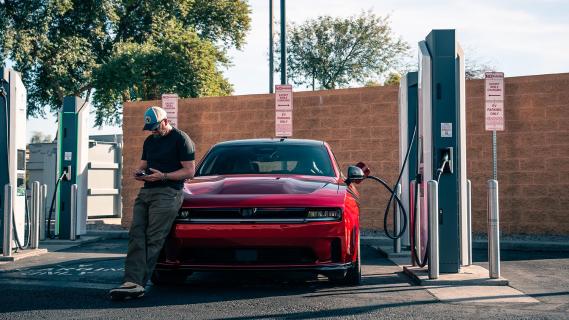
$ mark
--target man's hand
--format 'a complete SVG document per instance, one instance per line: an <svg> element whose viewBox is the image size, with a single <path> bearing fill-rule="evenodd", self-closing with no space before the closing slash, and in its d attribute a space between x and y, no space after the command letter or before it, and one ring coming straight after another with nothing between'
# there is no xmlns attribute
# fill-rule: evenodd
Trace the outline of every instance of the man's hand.
<svg viewBox="0 0 569 320"><path fill-rule="evenodd" d="M147 167L147 161L145 160L141 160L137 169L133 172L133 176L136 180L141 181L145 181L144 177L146 176L144 175L145 176L138 175L141 173L145 172L145 171Z"/></svg>
<svg viewBox="0 0 569 320"><path fill-rule="evenodd" d="M151 168L148 169L152 172L152 174L142 177L143 180L149 182L163 181L163 173L155 169Z"/></svg>
<svg viewBox="0 0 569 320"><path fill-rule="evenodd" d="M138 175L142 172L144 172L144 170L137 170L133 171L133 176L136 180L141 181L145 181L144 178L144 176Z"/></svg>

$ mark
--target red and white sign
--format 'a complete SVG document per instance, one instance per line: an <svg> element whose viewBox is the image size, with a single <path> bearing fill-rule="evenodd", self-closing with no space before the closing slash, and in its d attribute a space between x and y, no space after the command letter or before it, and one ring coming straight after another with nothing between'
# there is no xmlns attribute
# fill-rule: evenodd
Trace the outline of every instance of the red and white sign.
<svg viewBox="0 0 569 320"><path fill-rule="evenodd" d="M276 114L275 122L276 136L279 137L288 137L292 136L292 126L293 128L292 119L292 111L277 111Z"/></svg>
<svg viewBox="0 0 569 320"><path fill-rule="evenodd" d="M293 106L293 96L292 85L275 85L275 110L276 114L275 121L275 135L278 137L288 137L292 136L293 128L292 116Z"/></svg>
<svg viewBox="0 0 569 320"><path fill-rule="evenodd" d="M486 101L485 112L486 117L485 126L486 131L504 131L504 106L503 101Z"/></svg>
<svg viewBox="0 0 569 320"><path fill-rule="evenodd" d="M172 126L177 127L178 107L178 95L176 94L163 94L162 97L162 108L167 112L167 116L169 121L172 125Z"/></svg>
<svg viewBox="0 0 569 320"><path fill-rule="evenodd" d="M504 73L500 72L485 72L485 131L504 131L505 124L504 103Z"/></svg>
<svg viewBox="0 0 569 320"><path fill-rule="evenodd" d="M485 91L486 101L493 101L497 100L502 101L504 100L504 73L500 72L485 72Z"/></svg>

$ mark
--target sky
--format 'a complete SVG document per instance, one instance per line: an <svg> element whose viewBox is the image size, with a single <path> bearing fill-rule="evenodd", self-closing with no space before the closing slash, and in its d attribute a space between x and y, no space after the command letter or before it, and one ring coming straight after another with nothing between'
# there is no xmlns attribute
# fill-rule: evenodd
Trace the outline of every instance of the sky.
<svg viewBox="0 0 569 320"><path fill-rule="evenodd" d="M541 74L569 72L569 0L503 0L499 1L483 0L332 0L287 0L286 5L287 22L298 23L324 15L347 17L357 15L364 11L369 11L382 16L389 15L393 33L409 43L415 57L418 42L424 39L432 29L456 29L459 41L465 52L466 56L493 66L499 71L505 72L505 77ZM229 52L234 65L224 71L225 75L234 86L234 95L268 93L268 82L269 0L250 0L252 25L247 37L247 44L241 51L233 50ZM47 119L30 119L27 124L28 138L35 130L54 136L56 129L55 116ZM103 127L102 129L90 128L90 134L122 133L121 127ZM278 20L280 0L274 0L274 17ZM281 80L279 74L274 74L275 84ZM94 115L90 122L94 125Z"/></svg>

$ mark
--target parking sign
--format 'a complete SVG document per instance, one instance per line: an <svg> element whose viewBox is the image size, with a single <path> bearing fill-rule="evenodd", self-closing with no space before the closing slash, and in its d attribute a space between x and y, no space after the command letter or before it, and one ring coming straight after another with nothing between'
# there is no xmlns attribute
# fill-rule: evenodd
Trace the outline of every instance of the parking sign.
<svg viewBox="0 0 569 320"><path fill-rule="evenodd" d="M275 85L275 110L276 114L275 121L275 135L278 137L288 137L292 136L293 128L292 116L293 106L293 100L292 85Z"/></svg>

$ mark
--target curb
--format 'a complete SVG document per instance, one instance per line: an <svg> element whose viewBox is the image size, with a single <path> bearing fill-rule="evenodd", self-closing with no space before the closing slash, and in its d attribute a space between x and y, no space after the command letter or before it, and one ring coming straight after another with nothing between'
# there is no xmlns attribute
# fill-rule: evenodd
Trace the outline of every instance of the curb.
<svg viewBox="0 0 569 320"><path fill-rule="evenodd" d="M546 241L538 241L516 240L500 240L500 249L504 250L523 251L532 251L553 252L551 251L560 252L569 252L569 243L562 242ZM473 240L473 249L487 249L487 240Z"/></svg>
<svg viewBox="0 0 569 320"><path fill-rule="evenodd" d="M94 230L86 232L88 236L94 236L100 238L99 240L123 239L128 239L129 237L128 230Z"/></svg>
<svg viewBox="0 0 569 320"><path fill-rule="evenodd" d="M527 251L535 252L536 251L547 252L569 252L569 242L561 241L547 241L525 240L506 240L500 239L500 250ZM391 248L392 244L391 240L382 236L361 236L362 243L371 243L379 245L386 248ZM487 240L483 239L473 240L473 249L482 249L487 250ZM385 252L386 256L392 257L395 253Z"/></svg>

